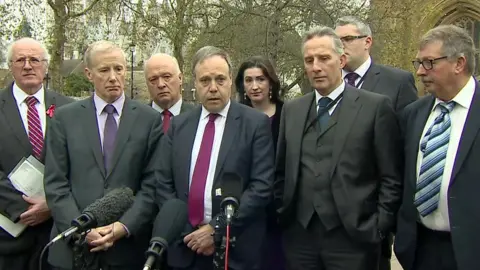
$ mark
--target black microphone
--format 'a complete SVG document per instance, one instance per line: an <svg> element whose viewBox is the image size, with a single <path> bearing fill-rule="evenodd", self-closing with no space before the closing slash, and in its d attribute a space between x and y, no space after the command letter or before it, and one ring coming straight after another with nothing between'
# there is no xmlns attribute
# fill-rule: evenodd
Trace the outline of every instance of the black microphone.
<svg viewBox="0 0 480 270"><path fill-rule="evenodd" d="M220 186L222 193L222 200L220 204L220 208L223 209L227 224L230 224L238 209L240 204L240 199L243 192L243 181L241 177L237 173L225 172L222 177Z"/></svg>
<svg viewBox="0 0 480 270"><path fill-rule="evenodd" d="M71 222L71 227L58 235L54 239L50 240L52 244L59 240L64 238L78 231L83 232L93 228L110 224L118 220L130 207L133 203L134 199L133 191L129 188L123 187L112 190L103 197L97 200L85 208L82 214Z"/></svg>
<svg viewBox="0 0 480 270"><path fill-rule="evenodd" d="M144 266L143 270L150 270L154 264L156 259L161 257L165 250L167 250L169 244L177 238L183 231L188 221L188 208L186 203L178 199L170 199L164 203L155 220L149 249L146 252L147 260Z"/></svg>

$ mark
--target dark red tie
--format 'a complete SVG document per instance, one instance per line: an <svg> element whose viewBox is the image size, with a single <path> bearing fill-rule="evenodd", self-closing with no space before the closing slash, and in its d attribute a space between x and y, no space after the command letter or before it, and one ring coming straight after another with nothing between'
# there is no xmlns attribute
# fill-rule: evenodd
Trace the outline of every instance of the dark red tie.
<svg viewBox="0 0 480 270"><path fill-rule="evenodd" d="M44 143L44 141L39 114L37 108L34 106L39 102L34 96L30 96L25 99L28 107L27 113L28 127L28 135L32 148L33 155L38 159L40 159Z"/></svg>
<svg viewBox="0 0 480 270"><path fill-rule="evenodd" d="M204 200L205 188L209 167L211 155L215 132L215 120L218 116L218 114L210 114L208 122L206 125L201 144L198 156L196 162L190 186L188 202L189 221L194 227L200 224L204 218Z"/></svg>
<svg viewBox="0 0 480 270"><path fill-rule="evenodd" d="M166 109L162 112L163 116L163 127L164 133L167 133L170 123L171 117L173 116L171 112L167 109Z"/></svg>

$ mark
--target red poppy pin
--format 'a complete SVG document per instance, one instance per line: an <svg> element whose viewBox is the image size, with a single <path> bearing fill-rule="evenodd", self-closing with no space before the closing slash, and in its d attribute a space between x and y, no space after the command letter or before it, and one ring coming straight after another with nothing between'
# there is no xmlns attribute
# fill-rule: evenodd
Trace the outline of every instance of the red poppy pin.
<svg viewBox="0 0 480 270"><path fill-rule="evenodd" d="M53 103L48 109L46 112L47 115L51 118L53 117L55 110L55 106Z"/></svg>

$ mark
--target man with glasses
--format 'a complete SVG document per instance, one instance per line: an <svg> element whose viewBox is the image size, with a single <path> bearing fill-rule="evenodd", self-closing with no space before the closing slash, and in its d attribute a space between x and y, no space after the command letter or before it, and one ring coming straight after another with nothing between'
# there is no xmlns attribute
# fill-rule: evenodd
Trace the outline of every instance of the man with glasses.
<svg viewBox="0 0 480 270"><path fill-rule="evenodd" d="M480 85L472 76L475 69L474 45L472 39L466 31L453 25L438 26L427 32L420 41L419 50L413 64L427 92L431 93L406 107L401 116L401 124L404 138L405 160L403 201L399 212L395 242L395 254L405 270L466 270L479 269L478 254L480 211L478 204L480 185L478 178L480 174Z"/></svg>
<svg viewBox="0 0 480 270"><path fill-rule="evenodd" d="M38 269L38 261L41 250L48 241L52 223L49 209L44 198L34 197L27 197L13 187L8 176L22 158L32 156L44 163L45 151L44 144L45 132L51 116L56 108L72 101L57 93L43 89L43 83L47 70L49 57L43 45L37 41L29 38L24 38L14 42L8 49L8 67L15 80L8 88L0 92L0 213L13 222L20 222L29 226L20 236L14 237L4 230L0 228L0 270L12 269L25 270Z"/></svg>
<svg viewBox="0 0 480 270"><path fill-rule="evenodd" d="M411 73L391 67L377 64L372 62L370 55L370 50L373 44L372 33L370 27L356 17L347 16L339 19L336 23L336 33L342 40L347 58L347 62L343 70L343 75L345 82L357 88L363 89L388 96L391 100L394 108L397 112L404 108L407 105L417 99L417 91L415 85L414 79Z"/></svg>

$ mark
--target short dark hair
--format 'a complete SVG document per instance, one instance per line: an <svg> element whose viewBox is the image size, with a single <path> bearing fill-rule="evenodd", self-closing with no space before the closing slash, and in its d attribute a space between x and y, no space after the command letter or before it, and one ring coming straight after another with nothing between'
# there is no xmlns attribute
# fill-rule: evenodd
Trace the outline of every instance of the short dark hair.
<svg viewBox="0 0 480 270"><path fill-rule="evenodd" d="M236 90L240 97L240 102L246 105L251 106L251 101L245 94L244 80L244 76L245 70L252 68L260 68L262 71L264 76L266 76L268 80L271 87L271 96L270 101L276 104L281 102L280 97L280 82L273 66L270 60L263 56L253 56L248 59L240 65L235 81Z"/></svg>

